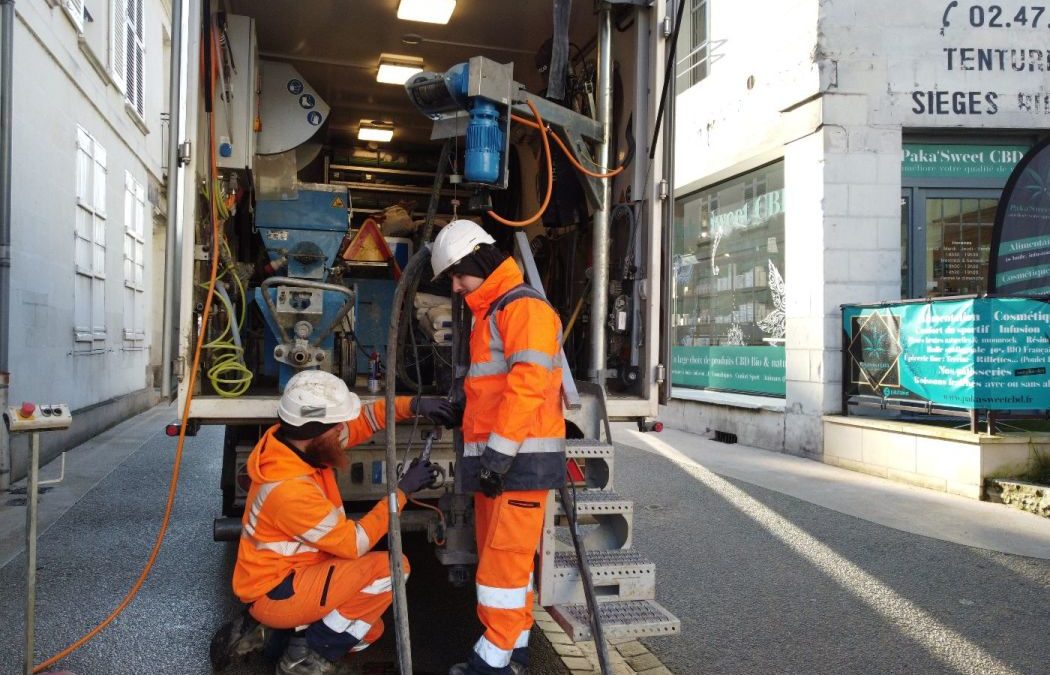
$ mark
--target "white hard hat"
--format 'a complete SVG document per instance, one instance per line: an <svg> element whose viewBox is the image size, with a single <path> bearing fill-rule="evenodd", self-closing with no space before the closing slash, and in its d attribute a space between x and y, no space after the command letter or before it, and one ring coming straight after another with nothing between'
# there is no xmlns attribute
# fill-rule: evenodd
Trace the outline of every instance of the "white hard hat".
<svg viewBox="0 0 1050 675"><path fill-rule="evenodd" d="M431 261L435 280L468 255L473 252L476 247L482 244L494 244L495 240L477 224L471 221L462 219L453 221L439 231L431 248Z"/></svg>
<svg viewBox="0 0 1050 675"><path fill-rule="evenodd" d="M294 375L288 382L278 404L277 411L281 420L292 426L299 427L312 422L331 424L353 420L359 416L361 409L361 402L357 395L351 392L343 380L333 374L319 370L305 370Z"/></svg>

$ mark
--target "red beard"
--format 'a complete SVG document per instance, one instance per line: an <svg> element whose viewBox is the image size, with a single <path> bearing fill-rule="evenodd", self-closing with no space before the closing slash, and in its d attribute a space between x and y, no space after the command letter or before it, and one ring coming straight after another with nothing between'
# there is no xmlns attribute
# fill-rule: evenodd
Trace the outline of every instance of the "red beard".
<svg viewBox="0 0 1050 675"><path fill-rule="evenodd" d="M348 455L338 435L334 436L326 435L311 440L304 450L304 454L314 463L338 469L344 469L348 466L349 460Z"/></svg>

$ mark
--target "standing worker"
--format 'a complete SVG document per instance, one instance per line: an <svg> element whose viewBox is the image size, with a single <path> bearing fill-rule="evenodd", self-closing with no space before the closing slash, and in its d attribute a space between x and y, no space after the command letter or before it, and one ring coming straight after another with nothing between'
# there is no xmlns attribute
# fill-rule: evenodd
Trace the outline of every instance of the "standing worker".
<svg viewBox="0 0 1050 675"><path fill-rule="evenodd" d="M248 607L244 613L218 630L211 642L211 661L217 671L225 667L231 658L262 649L271 637L287 636L291 629L305 628L292 636L276 669L277 675L332 675L347 652L362 651L384 632L380 617L392 601L389 559L387 552L369 552L386 535L389 515L386 498L357 522L346 518L334 470L348 466L348 450L385 427L385 402L381 400L364 406L339 377L323 371L309 369L290 378L276 410L281 421L266 432L247 459L250 483L233 580L233 591ZM452 408L443 398L396 397L396 420L422 415L444 425L452 422ZM398 508L403 508L408 495L430 484L437 476L437 468L429 463L412 463L399 483Z"/></svg>
<svg viewBox="0 0 1050 675"><path fill-rule="evenodd" d="M454 665L449 675L518 675L528 668L528 644L532 621L534 557L541 538L548 491L565 485L565 428L561 398L562 377L560 351L561 319L540 292L527 285L515 262L495 247L493 238L472 221L456 220L441 230L434 241L431 260L435 277L449 273L453 292L463 295L475 319L470 338L470 367L464 382L465 406L462 422L465 455L459 468L465 490L476 492L474 501L478 563L476 575L477 613L485 629L467 662Z"/></svg>

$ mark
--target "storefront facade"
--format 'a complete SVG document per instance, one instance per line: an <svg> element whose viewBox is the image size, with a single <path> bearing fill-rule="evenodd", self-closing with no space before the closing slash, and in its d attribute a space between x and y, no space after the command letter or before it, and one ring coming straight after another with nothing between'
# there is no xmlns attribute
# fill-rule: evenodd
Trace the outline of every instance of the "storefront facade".
<svg viewBox="0 0 1050 675"><path fill-rule="evenodd" d="M701 433L723 432L751 445L806 455L823 454L822 417L841 410L841 304L984 293L994 214L1003 188L1016 163L1050 126L1050 49L1044 48L1050 17L1038 8L922 1L904 6L893 1L820 3L814 0L774 4L757 22L754 8L710 1L687 3L676 85L675 174L670 326L672 398L661 412L666 422Z"/></svg>

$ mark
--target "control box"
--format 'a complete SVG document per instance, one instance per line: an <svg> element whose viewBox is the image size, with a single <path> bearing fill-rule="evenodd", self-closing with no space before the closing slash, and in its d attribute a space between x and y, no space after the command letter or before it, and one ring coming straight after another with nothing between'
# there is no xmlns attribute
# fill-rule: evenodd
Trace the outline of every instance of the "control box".
<svg viewBox="0 0 1050 675"><path fill-rule="evenodd" d="M65 429L69 428L72 422L71 412L68 405L60 403L38 404L26 402L19 406L11 406L4 413L4 419L11 433Z"/></svg>

